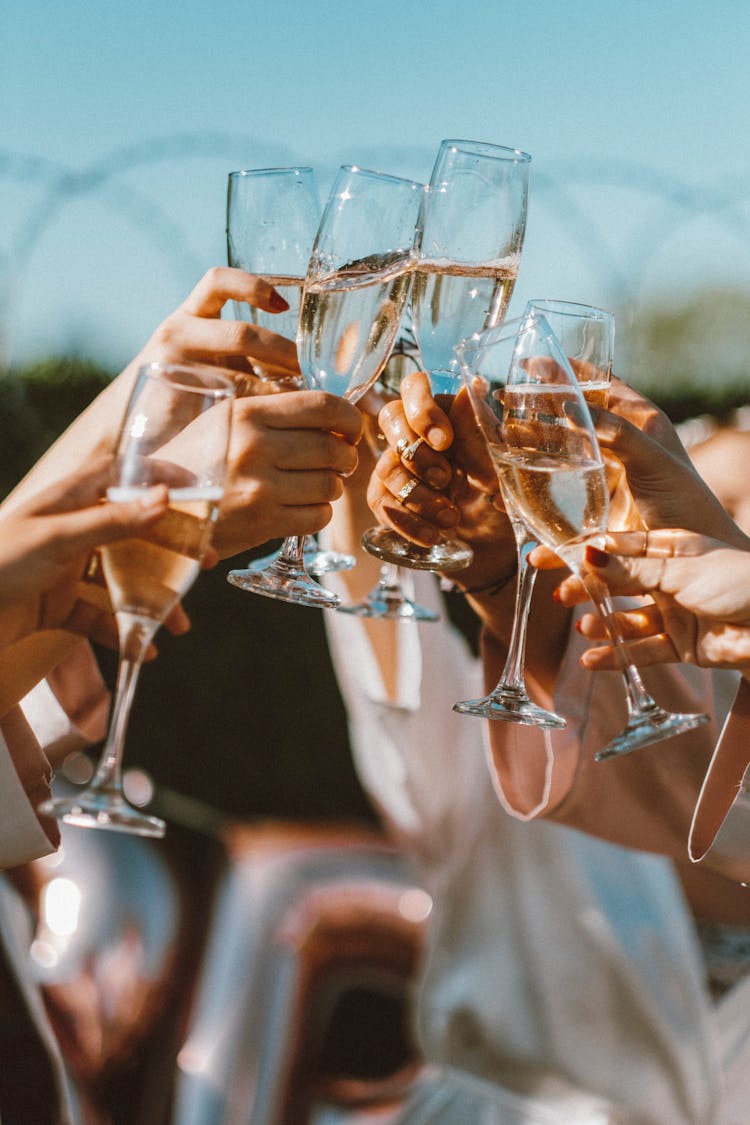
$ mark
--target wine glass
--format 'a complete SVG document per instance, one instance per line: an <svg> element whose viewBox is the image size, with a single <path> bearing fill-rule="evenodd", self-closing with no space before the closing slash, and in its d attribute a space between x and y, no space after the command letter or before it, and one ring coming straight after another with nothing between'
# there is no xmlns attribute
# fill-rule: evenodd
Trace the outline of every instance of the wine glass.
<svg viewBox="0 0 750 1125"><path fill-rule="evenodd" d="M482 717L554 728L565 727L564 719L534 703L528 696L524 673L526 635L529 612L537 571L527 560L537 541L516 510L511 491L504 489L500 480L504 503L516 540L518 566L514 615L506 661L498 683L488 695L483 698L458 702L452 708L458 712ZM574 302L547 299L528 301L526 311L536 308L542 311L576 373L587 401L606 406L612 367L614 340L614 316L606 310Z"/></svg>
<svg viewBox="0 0 750 1125"><path fill-rule="evenodd" d="M588 407L567 356L542 313L533 307L521 319L462 342L457 350L465 384L504 494L511 494L514 507L537 540L555 552L584 584L605 625L618 654L626 688L627 718L625 728L595 755L598 760L620 755L693 729L707 721L705 714L681 714L666 711L651 698L623 643L608 590L603 582L584 566L585 545L594 542L607 530L609 495L604 465Z"/></svg>
<svg viewBox="0 0 750 1125"><path fill-rule="evenodd" d="M233 302L235 318L293 339L296 334L304 278L321 213L321 207L314 171L309 167L278 167L235 171L228 174L226 219L227 257L229 265L263 277L283 296L289 306L286 311L271 313L243 302ZM301 386L301 380L253 361L254 372L261 378L290 389Z"/></svg>
<svg viewBox="0 0 750 1125"><path fill-rule="evenodd" d="M453 396L462 384L453 348L464 338L502 322L515 285L526 224L530 156L516 149L479 142L447 139L441 142L420 216L415 239L416 266L410 307L423 368L429 373L433 394ZM376 527L363 535L364 548L380 559L414 568L448 573L465 568L473 557L468 545L443 534L432 547L422 547L387 527Z"/></svg>
<svg viewBox="0 0 750 1125"><path fill-rule="evenodd" d="M382 561L377 582L360 602L337 606L338 611L351 615L376 619L430 622L439 620L439 614L418 603L407 594L403 584L400 568L392 562ZM401 380L409 371L419 371L419 363L416 352L416 345L409 327L405 325L378 380L378 385L387 397L398 397ZM380 456L387 444L383 435L379 431L376 418L365 415L364 437L375 457Z"/></svg>
<svg viewBox="0 0 750 1125"><path fill-rule="evenodd" d="M228 174L227 189L226 230L228 264L265 278L284 298L289 306L286 311L271 313L243 302L233 302L235 317L292 339L296 336L303 283L322 210L314 170L306 165L239 170ZM354 567L355 559L350 555L318 548L315 537L310 537L306 546L306 567L316 575ZM262 381L262 388L269 392L299 389L304 386L303 377L253 361L253 370ZM272 554L249 561L246 570L252 572L265 569L276 556Z"/></svg>
<svg viewBox="0 0 750 1125"><path fill-rule="evenodd" d="M148 531L148 538L121 539L100 548L101 562L118 627L120 659L109 729L98 767L89 786L70 797L55 798L41 805L41 811L76 826L111 829L143 836L163 837L165 821L137 810L127 802L122 789L122 763L127 725L144 656L156 632L195 581L210 541L223 491L234 391L233 383L206 366L152 363L140 369L122 422L107 497L110 501L132 500L145 489L162 482L169 488L169 508Z"/></svg>
<svg viewBox="0 0 750 1125"><path fill-rule="evenodd" d="M411 286L414 231L424 184L345 164L337 174L318 229L305 280L297 336L299 362L307 384L357 402L379 376L396 339ZM314 579L304 566L304 537L287 538L272 565L257 573L230 572L228 579L243 589L302 605L334 609L341 599Z"/></svg>

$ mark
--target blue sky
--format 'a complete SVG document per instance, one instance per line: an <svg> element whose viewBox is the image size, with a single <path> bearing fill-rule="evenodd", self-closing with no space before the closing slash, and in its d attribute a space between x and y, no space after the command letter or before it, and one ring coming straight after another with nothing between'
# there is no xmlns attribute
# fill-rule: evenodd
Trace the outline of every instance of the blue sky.
<svg viewBox="0 0 750 1125"><path fill-rule="evenodd" d="M425 0L241 2L87 3L79 0L30 0L5 6L0 79L0 330L11 362L75 347L117 365L128 358L210 264L224 261L225 174L233 168L302 162L314 164L325 187L339 163L352 161L425 179L441 137L459 136L519 146L533 156L531 203L526 245L514 305L530 296L554 296L614 305L626 295L637 304L722 282L750 290L750 6L747 1L650 3L643 0L513 3L502 0Z"/></svg>

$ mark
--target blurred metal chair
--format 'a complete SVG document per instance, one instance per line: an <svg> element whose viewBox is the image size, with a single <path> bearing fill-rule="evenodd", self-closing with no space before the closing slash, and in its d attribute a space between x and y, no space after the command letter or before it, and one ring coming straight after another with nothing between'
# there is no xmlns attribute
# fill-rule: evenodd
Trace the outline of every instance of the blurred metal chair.
<svg viewBox="0 0 750 1125"><path fill-rule="evenodd" d="M421 952L423 928L432 904L399 855L378 833L359 827L276 824L232 827L224 836L230 861L218 891L188 1034L179 1054L173 1125L312 1125L334 1110L342 1122L366 1112L368 1120L389 1121L420 1062L409 1036L410 983Z"/></svg>

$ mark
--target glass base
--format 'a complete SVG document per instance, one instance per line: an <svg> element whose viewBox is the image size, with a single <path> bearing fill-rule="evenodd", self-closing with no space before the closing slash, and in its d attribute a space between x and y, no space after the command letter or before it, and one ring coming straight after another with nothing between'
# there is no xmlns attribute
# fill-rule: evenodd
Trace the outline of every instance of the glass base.
<svg viewBox="0 0 750 1125"><path fill-rule="evenodd" d="M355 556L329 549L315 548L304 554L306 570L314 577L318 577L323 574L351 570L356 564Z"/></svg>
<svg viewBox="0 0 750 1125"><path fill-rule="evenodd" d="M122 797L111 793L88 790L71 797L56 798L43 802L36 810L43 815L55 817L68 824L80 827L111 830L145 837L164 838L167 824L161 819L141 812L132 806Z"/></svg>
<svg viewBox="0 0 750 1125"><path fill-rule="evenodd" d="M402 596L388 596L386 592L370 596L363 602L353 605L344 605L337 607L339 612L371 619L434 622L439 620L439 614L419 605L411 600Z"/></svg>
<svg viewBox="0 0 750 1125"><path fill-rule="evenodd" d="M533 703L523 691L507 687L497 689L484 698L458 702L453 705L454 712L494 720L519 723L543 728L558 729L565 728L566 722L562 717Z"/></svg>
<svg viewBox="0 0 750 1125"><path fill-rule="evenodd" d="M468 545L459 540L442 539L432 547L423 547L384 527L376 527L364 533L362 540L363 549L381 560L411 569L449 573L465 569L473 561L473 551Z"/></svg>
<svg viewBox="0 0 750 1125"><path fill-rule="evenodd" d="M658 707L646 712L643 716L632 719L624 729L595 755L595 760L599 762L629 753L640 748L660 742L697 728L708 722L708 716L704 714L676 713L667 712Z"/></svg>
<svg viewBox="0 0 750 1125"><path fill-rule="evenodd" d="M340 597L320 584L303 571L295 571L287 567L281 568L275 565L262 571L254 571L250 569L229 571L227 581L243 590L290 603L316 608L337 608L340 604Z"/></svg>
<svg viewBox="0 0 750 1125"><path fill-rule="evenodd" d="M310 575L318 578L321 574L350 570L357 564L354 556L329 549L322 549L317 546L314 539L310 538L310 547L306 546L303 553L305 568ZM258 573L272 567L279 554L275 552L249 562L245 569L246 573Z"/></svg>

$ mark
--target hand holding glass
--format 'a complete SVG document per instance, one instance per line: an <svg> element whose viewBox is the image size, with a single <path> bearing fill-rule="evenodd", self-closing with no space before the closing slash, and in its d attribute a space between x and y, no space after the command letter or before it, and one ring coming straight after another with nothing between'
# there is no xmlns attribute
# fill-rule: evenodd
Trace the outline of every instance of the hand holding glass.
<svg viewBox="0 0 750 1125"><path fill-rule="evenodd" d="M455 395L462 384L453 348L464 338L502 322L516 281L526 222L530 156L515 149L473 141L445 140L441 143L421 210L415 236L415 270L411 309L423 369L429 373L432 393ZM419 546L388 528L378 527L366 532L362 540L366 550L382 560L417 569L449 572L465 568L473 559L469 545L443 534L433 547Z"/></svg>
<svg viewBox="0 0 750 1125"><path fill-rule="evenodd" d="M708 720L703 714L675 714L662 709L650 696L622 641L607 588L587 570L584 561L586 543L594 543L607 528L609 496L604 466L586 401L567 358L543 315L533 308L518 325L505 325L462 343L458 350L462 373L475 413L504 492L508 491L521 518L539 542L554 550L583 583L605 623L620 660L625 683L628 714L625 728L596 754L599 761L690 731Z"/></svg>
<svg viewBox="0 0 750 1125"><path fill-rule="evenodd" d="M313 168L292 166L242 170L229 173L227 187L226 223L228 264L260 276L272 284L288 304L287 310L274 313L243 303L234 303L235 317L291 339L296 337L303 284L322 210ZM305 563L312 574L352 568L355 558L336 552L319 550L312 536L305 553ZM253 370L262 381L260 389L272 392L300 389L304 386L304 377L254 361ZM234 570L234 576L265 570L274 560L276 553L249 561L246 571Z"/></svg>
<svg viewBox="0 0 750 1125"><path fill-rule="evenodd" d="M143 836L163 837L166 828L162 819L142 813L127 802L122 789L122 763L127 725L144 656L156 632L195 581L210 541L223 491L234 391L231 381L199 365L162 365L155 363L141 369L128 404L117 444L108 500L131 500L144 490L160 483L168 487L169 509L148 531L148 539L118 540L100 548L102 564L118 627L120 660L109 731L96 773L88 787L73 796L46 801L39 811L78 826L111 829Z"/></svg>
<svg viewBox="0 0 750 1125"><path fill-rule="evenodd" d="M297 337L300 366L309 387L318 388L356 403L375 381L386 362L397 337L412 280L414 229L424 188L423 184L351 166L343 166L336 177L317 233L305 281ZM332 608L340 605L340 598L312 578L304 566L304 536L286 539L275 562L261 573L230 572L229 580L244 589L278 599L315 607Z"/></svg>
<svg viewBox="0 0 750 1125"><path fill-rule="evenodd" d="M499 681L490 694L482 698L458 702L454 706L455 711L482 717L546 727L565 727L565 722L560 716L537 705L528 696L524 673L527 624L537 572L527 561L536 544L536 539L515 509L512 492L503 488L502 476L500 482L504 503L516 539L518 570L514 616L506 661ZM577 373L585 399L605 405L611 376L614 341L614 316L607 311L593 306L557 300L534 300L527 303L526 312L536 308L543 312L559 341L564 353Z"/></svg>

